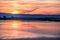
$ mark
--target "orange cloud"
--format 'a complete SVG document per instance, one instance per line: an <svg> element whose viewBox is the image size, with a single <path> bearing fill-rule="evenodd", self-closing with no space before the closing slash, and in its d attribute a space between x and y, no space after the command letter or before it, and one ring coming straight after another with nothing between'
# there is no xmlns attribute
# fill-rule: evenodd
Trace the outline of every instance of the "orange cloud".
<svg viewBox="0 0 60 40"><path fill-rule="evenodd" d="M0 4L1 8L0 6L0 12L11 13L15 10L19 12L17 13L28 14L60 14L60 10L59 6L55 6L55 4L48 3L42 4L44 3L40 4L27 4L23 3L25 4L15 3L2 3ZM57 5L58 5L58 4L57 3Z"/></svg>
<svg viewBox="0 0 60 40"><path fill-rule="evenodd" d="M53 8L40 8L32 12L29 13L36 14L56 14L60 13L60 9L52 7Z"/></svg>

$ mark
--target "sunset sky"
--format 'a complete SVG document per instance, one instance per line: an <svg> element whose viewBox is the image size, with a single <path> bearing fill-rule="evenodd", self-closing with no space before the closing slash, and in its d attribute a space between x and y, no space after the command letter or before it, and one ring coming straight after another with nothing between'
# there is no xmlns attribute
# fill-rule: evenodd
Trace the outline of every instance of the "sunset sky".
<svg viewBox="0 0 60 40"><path fill-rule="evenodd" d="M60 0L0 0L0 12L8 13L15 14L13 13L17 14L19 13L22 14L60 14L60 2L59 4Z"/></svg>
<svg viewBox="0 0 60 40"><path fill-rule="evenodd" d="M10 39L23 38L40 38L38 37L43 38L44 38L44 37L48 39L46 40L51 40L47 38L58 38L56 37L60 38L60 21L59 23L60 19L60 15L59 17L60 11L60 0L0 0L0 20L1 18L0 23L0 39L4 39L2 40L6 39ZM39 16L35 15L30 15L32 16L28 15L24 15L27 14L39 14L37 15L42 14L48 14L48 16L46 15ZM20 16L21 15L18 14L25 14ZM59 14L57 15L55 17L55 14ZM52 13L54 16L51 16ZM36 17L36 21L35 19ZM4 13L6 14L3 14ZM10 19L12 20L9 20Z"/></svg>

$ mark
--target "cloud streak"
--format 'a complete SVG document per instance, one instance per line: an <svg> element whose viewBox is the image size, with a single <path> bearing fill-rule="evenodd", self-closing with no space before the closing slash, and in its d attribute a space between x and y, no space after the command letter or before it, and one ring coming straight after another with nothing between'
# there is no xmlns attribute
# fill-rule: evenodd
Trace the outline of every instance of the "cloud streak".
<svg viewBox="0 0 60 40"><path fill-rule="evenodd" d="M12 13L15 10L15 11L18 11L18 13L22 13L23 14L24 13L24 14L27 14L28 13L28 14L60 14L60 1L57 0L9 0L9 1L8 0L7 1L0 0L0 12ZM37 7L38 9L36 9ZM41 3L41 2L43 2ZM34 9L35 9L35 10ZM34 11L33 10L34 10Z"/></svg>

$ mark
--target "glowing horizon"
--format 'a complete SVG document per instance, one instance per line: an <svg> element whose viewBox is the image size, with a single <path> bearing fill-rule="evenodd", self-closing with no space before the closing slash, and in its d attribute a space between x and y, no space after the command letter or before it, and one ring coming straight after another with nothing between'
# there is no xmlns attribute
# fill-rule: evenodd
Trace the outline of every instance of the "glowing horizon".
<svg viewBox="0 0 60 40"><path fill-rule="evenodd" d="M19 12L15 10L10 13L12 14L19 14Z"/></svg>

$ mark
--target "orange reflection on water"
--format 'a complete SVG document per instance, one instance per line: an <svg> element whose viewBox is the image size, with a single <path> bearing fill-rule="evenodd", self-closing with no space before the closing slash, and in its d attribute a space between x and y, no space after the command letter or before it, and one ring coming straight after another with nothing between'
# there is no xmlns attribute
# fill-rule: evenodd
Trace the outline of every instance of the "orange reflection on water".
<svg viewBox="0 0 60 40"><path fill-rule="evenodd" d="M15 20L0 20L0 35L1 33L0 37L2 38L6 38L4 39L9 38L26 38L39 37L60 37L60 31L59 33L60 29L60 22L49 22L45 21L47 22L43 21L45 22L37 21L29 21Z"/></svg>
<svg viewBox="0 0 60 40"><path fill-rule="evenodd" d="M1 28L0 26L0 28L13 29L23 29L21 28L25 29L32 28L30 29L34 28L46 30L59 30L60 26L60 23L58 22L54 23L56 22L39 22L31 21L27 21L15 20L4 20L6 21L2 20L0 23Z"/></svg>
<svg viewBox="0 0 60 40"><path fill-rule="evenodd" d="M15 21L11 20L13 21L5 21L0 23L1 24L1 28L8 29L15 29L19 27L20 26L21 26L19 22Z"/></svg>
<svg viewBox="0 0 60 40"><path fill-rule="evenodd" d="M17 27L21 26L20 23L16 22L17 21L12 21L11 26L11 27L15 28L19 28Z"/></svg>

